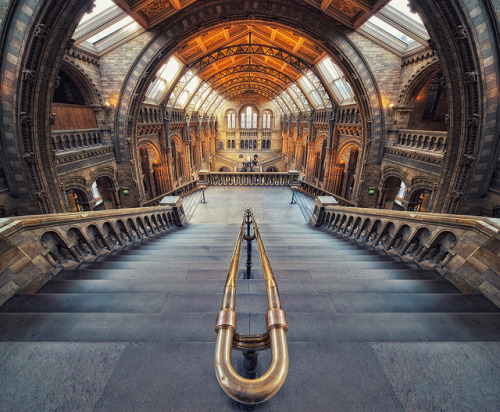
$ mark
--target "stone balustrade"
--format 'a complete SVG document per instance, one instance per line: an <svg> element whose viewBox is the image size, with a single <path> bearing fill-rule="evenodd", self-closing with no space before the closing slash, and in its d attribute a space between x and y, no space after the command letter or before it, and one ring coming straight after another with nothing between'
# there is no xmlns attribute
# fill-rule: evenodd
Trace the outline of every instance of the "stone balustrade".
<svg viewBox="0 0 500 412"><path fill-rule="evenodd" d="M161 200L166 196L172 196L185 197L199 189L198 180L193 180L179 186L173 190L170 191L159 196L149 200L142 205L145 206L155 206L159 205Z"/></svg>
<svg viewBox="0 0 500 412"><path fill-rule="evenodd" d="M417 150L422 150L437 153L442 153L445 149L447 141L447 132L434 131L416 130L402 129L398 131L397 139L394 146Z"/></svg>
<svg viewBox="0 0 500 412"><path fill-rule="evenodd" d="M67 130L53 131L51 135L53 146L57 153L68 151L72 151L86 148L90 148L103 145L103 141L101 131L100 129L84 129L80 130Z"/></svg>
<svg viewBox="0 0 500 412"><path fill-rule="evenodd" d="M99 256L108 254L113 251L158 235L181 225L177 208L172 206L163 206L145 208L119 209L104 211L28 216L0 219L0 254L2 258L0 264L0 305L17 292L33 293L62 269L71 269L83 262L95 260Z"/></svg>
<svg viewBox="0 0 500 412"><path fill-rule="evenodd" d="M452 215L391 211L387 210L326 206L315 212L319 217L315 224L338 235L401 257L402 260L415 262L425 269L435 269L464 293L481 293L500 307L500 219Z"/></svg>
<svg viewBox="0 0 500 412"><path fill-rule="evenodd" d="M295 183L299 173L287 172L217 172L199 171L200 183L207 186L214 185L224 185L231 186L244 185L267 186L290 186L294 181Z"/></svg>
<svg viewBox="0 0 500 412"><path fill-rule="evenodd" d="M312 197L323 196L333 196L340 206L352 206L356 205L352 202L335 194L328 192L324 190L319 187L312 184L304 181L300 181L300 185L294 189L298 189L302 192Z"/></svg>

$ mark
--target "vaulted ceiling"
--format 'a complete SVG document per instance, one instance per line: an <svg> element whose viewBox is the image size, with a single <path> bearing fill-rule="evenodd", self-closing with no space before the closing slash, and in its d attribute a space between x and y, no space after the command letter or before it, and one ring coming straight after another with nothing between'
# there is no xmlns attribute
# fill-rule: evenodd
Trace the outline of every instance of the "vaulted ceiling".
<svg viewBox="0 0 500 412"><path fill-rule="evenodd" d="M177 46L173 56L179 63L175 65L175 72L165 65L160 69L147 94L147 102L164 106L171 109L180 108L190 111L203 111L219 106L223 101L245 93L252 93L262 95L278 104L284 112L309 112L313 110L329 109L335 105L354 103L354 95L342 72L328 56L322 46L297 30L277 24L255 20L240 20L200 31ZM376 38L376 30L383 31L367 20L375 14L380 15L390 0L289 0L291 5L296 2L319 10L330 18L354 30L364 24L360 31L369 30ZM121 16L117 15L109 24L124 18L128 14L142 26L142 31L156 26L190 6L203 5L204 0L123 0L111 0L122 9ZM111 36L96 39L93 44L97 51L104 49L122 34L127 35L127 27L119 26ZM408 46L403 34L385 33L381 35L391 39L392 44L403 49ZM82 30L87 37L93 35L97 25L87 24ZM116 10L107 9L98 16L102 23L107 16L120 10L114 6ZM381 15L386 23L391 16ZM404 15L396 10L399 19ZM86 38L82 33L80 42ZM393 15L395 10L388 7ZM162 80L160 72L165 76Z"/></svg>

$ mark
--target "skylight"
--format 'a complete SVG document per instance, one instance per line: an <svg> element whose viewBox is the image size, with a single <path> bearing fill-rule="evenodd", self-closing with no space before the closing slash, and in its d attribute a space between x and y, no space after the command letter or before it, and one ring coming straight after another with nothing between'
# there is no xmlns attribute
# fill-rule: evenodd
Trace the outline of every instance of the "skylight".
<svg viewBox="0 0 500 412"><path fill-rule="evenodd" d="M382 20L376 16L372 16L368 21L386 32L401 41L408 45L415 42L415 40L411 38L397 29L391 25Z"/></svg>
<svg viewBox="0 0 500 412"><path fill-rule="evenodd" d="M146 94L146 98L155 101L156 103L160 103L170 87L172 83L178 75L181 70L183 66L181 62L173 56L158 70L157 79L152 83L148 90Z"/></svg>
<svg viewBox="0 0 500 412"><path fill-rule="evenodd" d="M422 25L423 25L423 23L421 19L417 13L413 13L411 12L408 4L408 0L392 0L388 5L395 8L396 9L402 13L407 17Z"/></svg>
<svg viewBox="0 0 500 412"><path fill-rule="evenodd" d="M201 82L202 81L198 76L194 76L185 87L181 94L178 98L176 103L176 107L183 108L195 91Z"/></svg>
<svg viewBox="0 0 500 412"><path fill-rule="evenodd" d="M114 24L103 30L98 33L87 40L87 41L91 43L95 43L101 40L115 32L116 32L121 29L133 22L135 22L133 18L129 16L126 16ZM137 23L134 24L137 25Z"/></svg>
<svg viewBox="0 0 500 412"><path fill-rule="evenodd" d="M341 70L329 57L327 57L317 64L317 68L326 82L326 85L333 94L339 104L350 104L354 102L354 94L350 86L345 79Z"/></svg>
<svg viewBox="0 0 500 412"><path fill-rule="evenodd" d="M303 76L298 79L298 81L301 87L306 93L310 98L315 109L317 109L323 105L322 99L321 99L310 80L305 76Z"/></svg>

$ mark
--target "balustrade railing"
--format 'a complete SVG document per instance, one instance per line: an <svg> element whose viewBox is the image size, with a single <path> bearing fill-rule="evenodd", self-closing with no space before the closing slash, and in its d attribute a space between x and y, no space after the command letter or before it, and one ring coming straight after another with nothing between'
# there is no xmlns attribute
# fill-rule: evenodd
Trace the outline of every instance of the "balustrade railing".
<svg viewBox="0 0 500 412"><path fill-rule="evenodd" d="M103 141L100 129L82 129L80 130L64 130L51 132L51 139L56 152L61 152L82 149L94 147L102 145Z"/></svg>
<svg viewBox="0 0 500 412"><path fill-rule="evenodd" d="M300 186L292 188L295 190L298 190L311 197L324 196L331 196L336 199L340 206L354 206L356 205L352 202L335 194L329 192L321 188L310 183L304 181L300 181Z"/></svg>
<svg viewBox="0 0 500 412"><path fill-rule="evenodd" d="M207 185L226 185L230 186L237 185L274 186L288 186L293 180L292 176L287 172L208 172L203 178L200 173L200 181L203 182L205 181Z"/></svg>
<svg viewBox="0 0 500 412"><path fill-rule="evenodd" d="M316 225L339 235L399 256L404 260L417 262L422 267L435 269L465 293L480 292L500 307L500 219L453 215L393 211L387 210L325 206L319 213Z"/></svg>
<svg viewBox="0 0 500 412"><path fill-rule="evenodd" d="M399 147L416 150L422 150L438 154L443 152L447 143L447 132L418 130L401 129L398 132L397 140L394 146Z"/></svg>
<svg viewBox="0 0 500 412"><path fill-rule="evenodd" d="M7 247L0 261L0 285L10 285L0 288L0 305L18 291L33 293L62 269L70 269L85 261L93 261L99 256L171 230L181 224L177 208L170 206L144 208L118 209L100 211L15 217L0 219L0 241Z"/></svg>
<svg viewBox="0 0 500 412"><path fill-rule="evenodd" d="M198 180L193 180L183 184L172 190L154 198L147 201L142 206L155 206L159 205L160 201L166 196L178 196L182 198L191 194L200 189L200 185L197 185Z"/></svg>

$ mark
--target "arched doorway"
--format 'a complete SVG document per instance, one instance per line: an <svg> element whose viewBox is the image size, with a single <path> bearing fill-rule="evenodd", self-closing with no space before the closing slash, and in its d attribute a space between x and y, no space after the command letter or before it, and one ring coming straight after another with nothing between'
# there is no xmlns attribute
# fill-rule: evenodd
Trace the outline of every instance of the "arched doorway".
<svg viewBox="0 0 500 412"><path fill-rule="evenodd" d="M381 208L385 209L400 210L405 210L406 207L404 199L406 191L406 185L398 176L392 176L387 178L384 184L382 204Z"/></svg>
<svg viewBox="0 0 500 412"><path fill-rule="evenodd" d="M431 203L432 199L432 191L428 189L423 189L415 191L411 196L407 208L407 210L421 212L427 212L430 208Z"/></svg>
<svg viewBox="0 0 500 412"><path fill-rule="evenodd" d="M163 173L157 149L153 145L149 144L144 144L139 147L139 151L143 185L146 199L151 199L159 196L167 190L164 183Z"/></svg>
<svg viewBox="0 0 500 412"><path fill-rule="evenodd" d="M86 194L83 190L77 189L70 189L66 190L65 189L66 205L69 212L74 212L89 211L90 207L88 198Z"/></svg>
<svg viewBox="0 0 500 412"><path fill-rule="evenodd" d="M113 182L110 178L105 176L102 176L97 178L93 185L93 190L94 200L97 200L93 209L96 210L104 210L113 209L117 208L115 197L115 186Z"/></svg>

